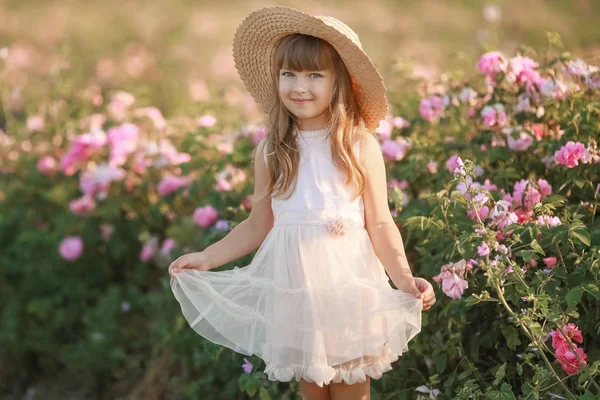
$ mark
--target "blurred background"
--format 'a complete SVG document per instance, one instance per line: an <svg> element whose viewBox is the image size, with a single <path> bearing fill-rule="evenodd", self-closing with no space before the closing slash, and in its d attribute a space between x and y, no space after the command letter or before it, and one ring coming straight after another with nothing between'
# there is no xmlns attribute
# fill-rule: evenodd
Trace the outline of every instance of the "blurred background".
<svg viewBox="0 0 600 400"><path fill-rule="evenodd" d="M540 142L535 158L496 148L488 161L485 149L492 142L481 134L482 124L473 117L489 100L489 91L475 65L482 54L495 49L510 57L520 52L544 64L553 53L599 65L600 43L600 0L412 1L390 0L285 1L123 0L0 0L0 366L0 400L116 399L298 399L296 383L272 384L260 373L265 364L202 340L188 327L171 292L165 267L181 254L202 249L220 239L249 213L252 188L252 151L265 133L262 114L239 80L232 61L231 44L236 27L252 11L266 5L288 5L312 14L334 16L353 28L386 82L391 102L390 119L378 134L406 138L413 146L404 162L399 162L411 146L400 140L398 154L388 157L390 182L406 195L391 195L399 227L409 217L430 215L425 195L446 189L452 175L443 164L460 151L472 151L491 177L508 186L531 171L546 176L540 159L560 145ZM417 387L426 398L470 398L474 380L481 388L494 387L517 360L520 333L511 325L491 328L497 310L483 307L472 315L440 293L440 306L424 317L424 329L401 366L373 384L373 399L415 399ZM456 240L427 242L427 236L407 226L406 243L416 274L430 280L455 253ZM470 85L478 91L461 104L453 94L456 106L438 125L418 110L421 98L459 87L479 75ZM547 138L569 125L574 116L556 111L527 115ZM514 388L525 386L514 367L508 373ZM530 382L545 382L537 374L539 362L531 367ZM249 264L252 254L222 268ZM456 236L465 231L463 221L454 225ZM491 333L469 341L472 331ZM445 382L445 396L433 394ZM580 198L594 202L593 190ZM586 121L594 123L592 106Z"/></svg>
<svg viewBox="0 0 600 400"><path fill-rule="evenodd" d="M592 0L575 0L527 1L511 0L492 2L470 0L444 1L371 1L367 7L364 2L351 0L290 2L181 1L42 1L2 0L0 4L0 46L11 46L9 65L32 67L35 71L50 68L69 68L69 74L83 80L144 91L164 113L169 114L189 109L190 103L207 101L210 93L239 85L231 54L231 43L237 25L253 10L263 6L277 4L300 8L309 13L331 15L343 20L358 33L364 47L379 69L388 85L393 88L397 70L409 67L414 75L433 78L457 66L471 69L482 50L491 48L512 53L521 45L535 47L545 44L547 31L559 33L565 46L577 56L589 55L600 46L600 33L596 26L600 13L600 2ZM24 76L5 76L5 87L22 87ZM231 88L230 97L244 96Z"/></svg>

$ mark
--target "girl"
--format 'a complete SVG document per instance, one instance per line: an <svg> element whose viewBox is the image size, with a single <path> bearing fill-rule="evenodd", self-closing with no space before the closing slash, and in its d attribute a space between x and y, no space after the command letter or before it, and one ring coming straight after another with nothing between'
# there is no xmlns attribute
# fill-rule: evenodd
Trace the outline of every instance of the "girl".
<svg viewBox="0 0 600 400"><path fill-rule="evenodd" d="M425 280L413 277L405 256L402 240L388 207L385 166L378 141L372 133L386 114L388 106L383 81L367 55L363 51L357 35L345 24L331 17L309 15L291 8L278 6L259 9L244 20L235 34L234 55L236 66L246 87L269 115L268 135L257 147L255 155L255 189L250 216L221 240L201 252L183 255L169 266L172 290L190 326L203 337L246 355L257 355L265 361L268 378L275 381L298 380L303 399L369 399L370 378L379 379L408 348L408 342L421 331L421 311L429 309L435 302L432 286ZM259 248L250 265L217 272L212 270ZM386 270L397 289L390 287Z"/></svg>

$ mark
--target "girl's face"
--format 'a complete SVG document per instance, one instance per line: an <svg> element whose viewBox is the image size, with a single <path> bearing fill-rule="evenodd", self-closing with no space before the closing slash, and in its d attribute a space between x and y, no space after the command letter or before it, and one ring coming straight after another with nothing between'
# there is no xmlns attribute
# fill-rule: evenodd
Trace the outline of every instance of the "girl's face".
<svg viewBox="0 0 600 400"><path fill-rule="evenodd" d="M334 70L310 71L296 71L289 69L281 68L279 75L279 96L284 105L291 113L297 117L299 129L304 130L318 130L326 127L328 120L328 109L331 101L334 81Z"/></svg>

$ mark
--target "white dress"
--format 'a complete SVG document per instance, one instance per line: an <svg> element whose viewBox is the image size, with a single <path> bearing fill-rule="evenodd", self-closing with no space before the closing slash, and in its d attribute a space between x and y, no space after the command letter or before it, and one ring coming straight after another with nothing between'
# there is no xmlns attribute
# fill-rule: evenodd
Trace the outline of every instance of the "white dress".
<svg viewBox="0 0 600 400"><path fill-rule="evenodd" d="M345 176L334 166L326 131L299 131L300 161L297 189L289 200L271 199L275 224L263 242L249 265L225 271L203 271L183 269L171 281L171 288L190 326L199 334L210 341L230 348L241 354L258 356L266 362L265 374L273 381L305 380L320 385L343 381L349 384L365 382L367 375L378 380L408 348L408 342L421 331L422 300L390 286L383 266L376 255L364 224L364 206L362 196L351 202L352 183L345 185ZM332 226L340 227L340 217L345 228L336 231ZM358 141L354 150L358 156Z"/></svg>

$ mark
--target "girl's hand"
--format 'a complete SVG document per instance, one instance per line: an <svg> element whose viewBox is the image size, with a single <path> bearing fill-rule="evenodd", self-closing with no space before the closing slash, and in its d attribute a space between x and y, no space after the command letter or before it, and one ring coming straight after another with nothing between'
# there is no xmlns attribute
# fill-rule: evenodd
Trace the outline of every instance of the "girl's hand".
<svg viewBox="0 0 600 400"><path fill-rule="evenodd" d="M192 253L186 254L178 258L169 265L168 270L169 274L171 278L175 278L175 274L182 269L195 269L201 271L208 271L212 268L204 252L196 252Z"/></svg>
<svg viewBox="0 0 600 400"><path fill-rule="evenodd" d="M430 282L422 278L414 278L415 283L421 294L418 296L423 299L423 310L429 310L436 302L435 294L433 287Z"/></svg>

